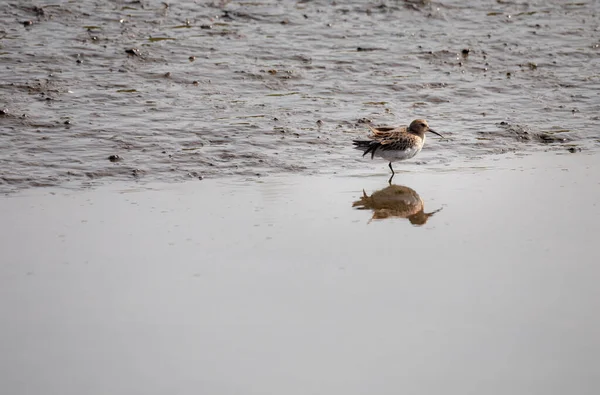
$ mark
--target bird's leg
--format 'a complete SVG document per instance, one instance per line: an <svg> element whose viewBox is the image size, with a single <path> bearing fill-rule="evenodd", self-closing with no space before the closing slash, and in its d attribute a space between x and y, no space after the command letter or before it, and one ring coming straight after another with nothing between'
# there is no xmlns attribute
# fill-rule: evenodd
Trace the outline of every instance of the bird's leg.
<svg viewBox="0 0 600 395"><path fill-rule="evenodd" d="M391 184L393 178L395 174L395 173L392 166L392 162L389 162L389 168L391 169L392 173L392 174L389 180L388 181L389 184Z"/></svg>

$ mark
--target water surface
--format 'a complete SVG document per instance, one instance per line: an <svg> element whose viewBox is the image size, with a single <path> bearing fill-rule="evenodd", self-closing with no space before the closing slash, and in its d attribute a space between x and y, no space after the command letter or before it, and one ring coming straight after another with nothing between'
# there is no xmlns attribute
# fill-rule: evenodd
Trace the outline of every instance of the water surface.
<svg viewBox="0 0 600 395"><path fill-rule="evenodd" d="M596 395L599 387L600 324L599 251L595 247L600 229L600 184L596 176L599 155L549 154L518 157L503 154L501 163L456 168L449 172L400 173L396 178L397 189L417 193L427 213L441 209L421 225L399 215L373 220L373 210L352 207L362 197L388 188L385 176L371 176L365 171L348 176L274 176L248 183L244 176L179 184L152 184L133 189L127 180L87 191L33 189L0 199L0 247L3 255L0 264L0 393L18 395L37 393L69 395L192 394L387 394Z"/></svg>

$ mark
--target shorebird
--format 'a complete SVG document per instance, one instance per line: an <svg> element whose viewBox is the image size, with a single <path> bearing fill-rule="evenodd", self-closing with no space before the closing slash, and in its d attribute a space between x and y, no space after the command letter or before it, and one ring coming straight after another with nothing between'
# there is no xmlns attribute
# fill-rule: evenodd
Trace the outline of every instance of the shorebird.
<svg viewBox="0 0 600 395"><path fill-rule="evenodd" d="M422 119L418 119L411 122L410 126L390 127L375 127L369 126L372 134L368 136L369 140L354 140L353 143L356 149L364 151L363 157L370 153L372 159L376 156L389 161L389 167L392 172L389 182L390 184L395 174L392 163L412 158L420 152L424 144L426 138L424 133L431 132L443 138L442 135L429 128L428 122Z"/></svg>
<svg viewBox="0 0 600 395"><path fill-rule="evenodd" d="M392 184L385 188L374 192L369 197L363 189L363 196L358 200L354 202L352 206L362 210L373 210L373 215L370 221L389 218L405 218L409 220L411 224L419 226L425 224L429 218L441 210L441 208L432 212L425 213L423 200L416 191L406 186Z"/></svg>

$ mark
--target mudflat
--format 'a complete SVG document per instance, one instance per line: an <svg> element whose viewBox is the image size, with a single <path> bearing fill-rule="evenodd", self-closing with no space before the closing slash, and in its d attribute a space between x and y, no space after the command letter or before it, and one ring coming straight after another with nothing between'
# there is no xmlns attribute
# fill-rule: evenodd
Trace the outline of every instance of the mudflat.
<svg viewBox="0 0 600 395"><path fill-rule="evenodd" d="M116 2L61 2L41 0L33 4L11 1L0 10L0 193L72 183L84 186L130 180L176 182L193 178L220 178L232 175L315 174L327 169L332 173L364 166L360 158L343 152L353 139L363 139L369 132L367 126L407 126L413 119L426 118L432 128L448 138L443 143L430 140L417 160L432 163L454 163L509 151L529 152L549 149L600 150L597 128L600 111L598 71L600 8L597 2L552 0L526 2L475 0L434 2L426 0L378 1L348 0L276 1Z"/></svg>

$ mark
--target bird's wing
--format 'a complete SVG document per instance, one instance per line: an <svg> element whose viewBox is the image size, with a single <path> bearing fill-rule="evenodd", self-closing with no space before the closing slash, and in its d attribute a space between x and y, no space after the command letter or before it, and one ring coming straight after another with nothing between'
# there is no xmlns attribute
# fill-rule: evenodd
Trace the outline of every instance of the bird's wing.
<svg viewBox="0 0 600 395"><path fill-rule="evenodd" d="M389 145L394 143L398 141L398 139L392 136L389 137L377 139L381 145Z"/></svg>
<svg viewBox="0 0 600 395"><path fill-rule="evenodd" d="M386 138L378 139L376 140L381 144L380 149L385 150L396 150L403 151L410 148L414 146L414 141L409 138L406 138L406 136L402 136L401 138L395 137Z"/></svg>
<svg viewBox="0 0 600 395"><path fill-rule="evenodd" d="M369 125L369 128L371 132L370 138L377 139L397 138L400 134L404 132L406 128L404 127L373 127Z"/></svg>

